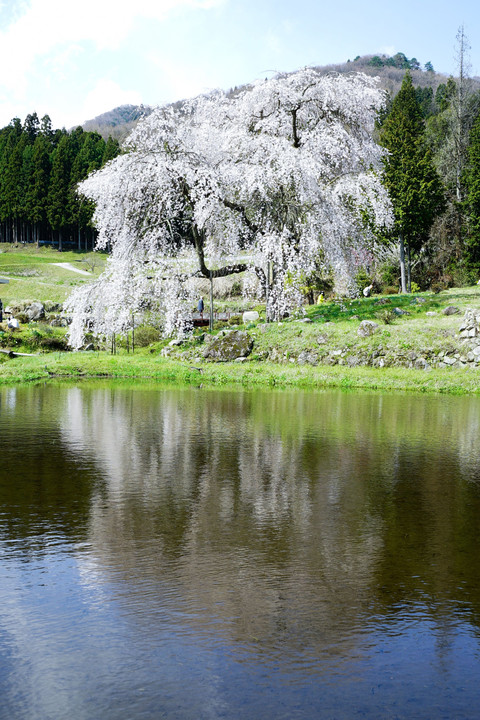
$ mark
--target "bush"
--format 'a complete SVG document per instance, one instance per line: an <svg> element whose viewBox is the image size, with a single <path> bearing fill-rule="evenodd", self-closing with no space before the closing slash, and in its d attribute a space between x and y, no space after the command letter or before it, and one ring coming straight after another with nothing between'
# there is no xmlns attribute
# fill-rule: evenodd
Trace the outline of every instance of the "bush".
<svg viewBox="0 0 480 720"><path fill-rule="evenodd" d="M381 265L378 271L378 278L382 293L387 293L386 287L398 287L398 281L399 271L398 264L386 263ZM390 292L387 294L391 294Z"/></svg>
<svg viewBox="0 0 480 720"><path fill-rule="evenodd" d="M239 280L235 280L232 284L231 286L230 293L231 296L241 296L242 294L242 284Z"/></svg>
<svg viewBox="0 0 480 720"><path fill-rule="evenodd" d="M366 287L372 284L372 278L366 271L362 266L357 272L354 278L355 283L357 287L360 292Z"/></svg>
<svg viewBox="0 0 480 720"><path fill-rule="evenodd" d="M388 295L393 295L398 294L398 287L396 286L386 286L382 288L382 293Z"/></svg>
<svg viewBox="0 0 480 720"><path fill-rule="evenodd" d="M160 334L159 329L149 325L142 325L135 329L135 347L146 347L160 340Z"/></svg>
<svg viewBox="0 0 480 720"><path fill-rule="evenodd" d="M476 284L480 276L478 267L455 266L451 271L453 287L468 287Z"/></svg>
<svg viewBox="0 0 480 720"><path fill-rule="evenodd" d="M228 320L228 324L231 325L238 325L242 324L242 316L240 315L231 315Z"/></svg>
<svg viewBox="0 0 480 720"><path fill-rule="evenodd" d="M38 344L40 348L49 351L67 351L69 348L66 338L61 336L54 336L50 337L44 337L40 339Z"/></svg>
<svg viewBox="0 0 480 720"><path fill-rule="evenodd" d="M385 324L388 325L392 324L395 320L397 316L396 315L392 310L386 309L385 310L375 313L376 317Z"/></svg>
<svg viewBox="0 0 480 720"><path fill-rule="evenodd" d="M432 281L431 287L431 291L435 294L437 294L447 289L448 285L446 284L444 280L440 279L433 282Z"/></svg>

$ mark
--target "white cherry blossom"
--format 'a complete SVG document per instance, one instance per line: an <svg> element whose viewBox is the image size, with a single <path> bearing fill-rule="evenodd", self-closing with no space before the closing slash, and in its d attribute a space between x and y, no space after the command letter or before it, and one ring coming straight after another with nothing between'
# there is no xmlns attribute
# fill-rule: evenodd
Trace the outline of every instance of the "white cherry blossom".
<svg viewBox="0 0 480 720"><path fill-rule="evenodd" d="M375 80L362 74L322 75L309 69L257 83L231 95L220 92L198 97L177 107L161 107L136 126L126 142L126 152L82 183L79 191L96 202L95 222L99 232L97 247L111 249L106 271L92 286L79 288L70 299L73 322L70 335L73 346L81 346L84 326L99 334L127 331L132 313L156 313L166 334L185 331L193 302L191 279L195 275L213 278L254 269L265 288L268 267L275 269L273 285L268 288L268 315L275 318L302 305L300 286L320 261L334 272L338 287L347 292L358 268L355 260L374 248L374 227L392 224L390 201L379 177L383 150L373 140L375 118L384 100Z"/></svg>

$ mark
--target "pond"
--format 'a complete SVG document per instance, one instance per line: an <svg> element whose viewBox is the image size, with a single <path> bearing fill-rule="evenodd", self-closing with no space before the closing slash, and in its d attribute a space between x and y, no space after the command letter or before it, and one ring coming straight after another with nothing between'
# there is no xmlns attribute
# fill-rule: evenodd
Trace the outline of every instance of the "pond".
<svg viewBox="0 0 480 720"><path fill-rule="evenodd" d="M0 720L236 719L475 718L480 697L480 398L334 392L236 391L103 384L0 388Z"/></svg>

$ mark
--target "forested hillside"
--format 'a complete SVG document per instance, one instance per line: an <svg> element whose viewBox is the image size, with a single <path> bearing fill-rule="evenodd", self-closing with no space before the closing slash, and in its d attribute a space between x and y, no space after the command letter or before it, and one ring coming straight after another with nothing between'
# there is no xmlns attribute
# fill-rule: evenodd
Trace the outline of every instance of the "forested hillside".
<svg viewBox="0 0 480 720"><path fill-rule="evenodd" d="M9 125L0 130L0 242L51 243L61 249L67 245L83 249L93 248L95 232L91 222L93 209L91 204L77 195L75 186L91 172L99 168L119 153L119 142L111 138L106 141L96 132L86 132L80 127L70 131L53 129L48 114L40 120L35 112L26 118L23 124L18 118L14 118Z"/></svg>
<svg viewBox="0 0 480 720"><path fill-rule="evenodd" d="M129 104L117 107L94 118L85 122L82 126L85 131L97 132L106 139L110 137L114 138L121 142L140 119L148 116L152 111L152 107L141 105L138 106Z"/></svg>

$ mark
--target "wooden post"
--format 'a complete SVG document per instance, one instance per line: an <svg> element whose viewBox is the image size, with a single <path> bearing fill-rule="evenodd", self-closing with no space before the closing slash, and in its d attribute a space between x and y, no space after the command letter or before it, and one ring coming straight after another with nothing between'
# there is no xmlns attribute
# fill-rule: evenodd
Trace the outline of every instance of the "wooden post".
<svg viewBox="0 0 480 720"><path fill-rule="evenodd" d="M268 302L270 295L270 289L273 285L275 276L274 269L274 264L273 260L268 261L267 278L266 282L267 290L267 322L270 322L270 314L268 310Z"/></svg>
<svg viewBox="0 0 480 720"><path fill-rule="evenodd" d="M209 326L210 332L213 332L214 321L213 306L213 282L212 271L210 271L210 313Z"/></svg>

